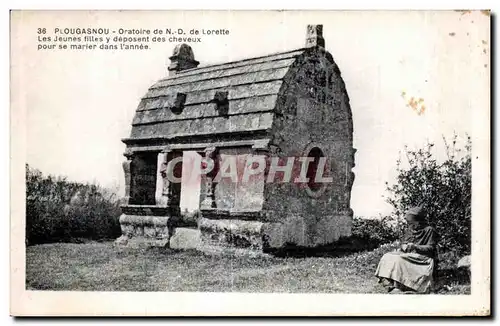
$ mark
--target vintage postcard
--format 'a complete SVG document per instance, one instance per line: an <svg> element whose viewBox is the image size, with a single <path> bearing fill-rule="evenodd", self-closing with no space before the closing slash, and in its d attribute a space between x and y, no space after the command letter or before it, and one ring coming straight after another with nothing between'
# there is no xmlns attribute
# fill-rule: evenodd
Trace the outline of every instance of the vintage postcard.
<svg viewBox="0 0 500 326"><path fill-rule="evenodd" d="M48 11L13 10L10 17L11 75L11 315L20 316L483 316L490 315L490 10L404 11Z"/></svg>

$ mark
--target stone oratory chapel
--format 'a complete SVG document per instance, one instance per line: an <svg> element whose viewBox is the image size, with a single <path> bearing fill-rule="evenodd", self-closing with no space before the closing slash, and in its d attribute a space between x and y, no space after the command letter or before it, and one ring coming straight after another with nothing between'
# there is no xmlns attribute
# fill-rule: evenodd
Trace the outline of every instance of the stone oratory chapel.
<svg viewBox="0 0 500 326"><path fill-rule="evenodd" d="M125 245L137 241L152 246L167 246L178 228L192 228L200 231L202 244L247 248L264 251L282 248L288 245L314 247L333 243L341 237L350 236L353 212L349 205L354 176L353 122L349 99L340 71L331 54L326 50L322 25L308 25L304 48L231 62L200 67L190 46L183 43L176 46L171 57L167 76L152 85L140 101L133 119L130 137L121 140L126 144L124 170L126 185L126 196L120 219L122 235L115 243ZM233 158L238 162L260 159L266 162L277 159L283 167L290 157L309 161L306 173L310 181L299 184L292 182L279 182L287 174L281 170L273 171L267 166L261 173L244 182L217 177L227 158ZM181 196L185 194L182 182L173 182L167 178L169 162L177 162L170 172L179 180L184 179L187 170L183 158L188 152L202 159L211 159L214 163L211 170L198 178L200 193L198 219L189 221L182 216L180 206ZM314 174L319 169L331 182L315 183ZM270 173L274 174L274 182L265 182ZM300 174L294 172L291 179Z"/></svg>

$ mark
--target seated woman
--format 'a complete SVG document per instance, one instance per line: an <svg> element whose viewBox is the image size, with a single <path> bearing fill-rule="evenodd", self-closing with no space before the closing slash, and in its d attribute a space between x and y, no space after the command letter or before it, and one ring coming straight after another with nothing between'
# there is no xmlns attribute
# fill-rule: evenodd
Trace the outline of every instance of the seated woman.
<svg viewBox="0 0 500 326"><path fill-rule="evenodd" d="M385 254L381 259L375 273L381 283L385 285L391 293L400 293L410 291L420 293L429 293L433 280L433 273L437 257L437 235L435 229L426 224L426 212L420 207L412 207L407 213L405 217L408 223L408 229L405 235L401 241L401 248L397 251Z"/></svg>

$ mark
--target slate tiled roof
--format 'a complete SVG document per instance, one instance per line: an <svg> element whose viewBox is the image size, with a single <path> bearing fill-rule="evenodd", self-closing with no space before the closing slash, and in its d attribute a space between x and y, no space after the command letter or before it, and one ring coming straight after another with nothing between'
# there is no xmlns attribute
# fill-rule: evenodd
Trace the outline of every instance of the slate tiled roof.
<svg viewBox="0 0 500 326"><path fill-rule="evenodd" d="M140 102L133 120L131 135L125 142L130 142L135 140L160 139L167 139L197 135L254 131L270 129L273 121L273 113L284 78L297 57L304 53L305 49L301 49L271 55L232 62L189 69L181 71L174 75L160 80L151 86ZM216 103L213 102L216 91L228 91L228 97L229 105L227 114L223 117L216 109ZM169 107L179 92L186 95L182 112L178 113L172 111Z"/></svg>

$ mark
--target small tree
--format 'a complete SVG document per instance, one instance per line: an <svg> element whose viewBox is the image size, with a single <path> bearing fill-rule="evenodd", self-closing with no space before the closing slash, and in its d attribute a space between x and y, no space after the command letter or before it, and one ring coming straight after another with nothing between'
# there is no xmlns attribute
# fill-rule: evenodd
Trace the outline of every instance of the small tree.
<svg viewBox="0 0 500 326"><path fill-rule="evenodd" d="M440 236L438 247L441 251L453 251L458 255L470 254L471 240L471 140L468 136L465 148L457 148L457 135L453 136L451 144L443 137L448 157L441 164L432 156L433 143L428 143L425 148L416 151L405 148L405 152L408 165L404 168L400 158L397 163L397 183L391 186L386 183L389 194L386 198L387 202L393 206L396 219L399 225L404 224L403 220L405 212L412 206L421 205L427 210L430 225L434 227Z"/></svg>

